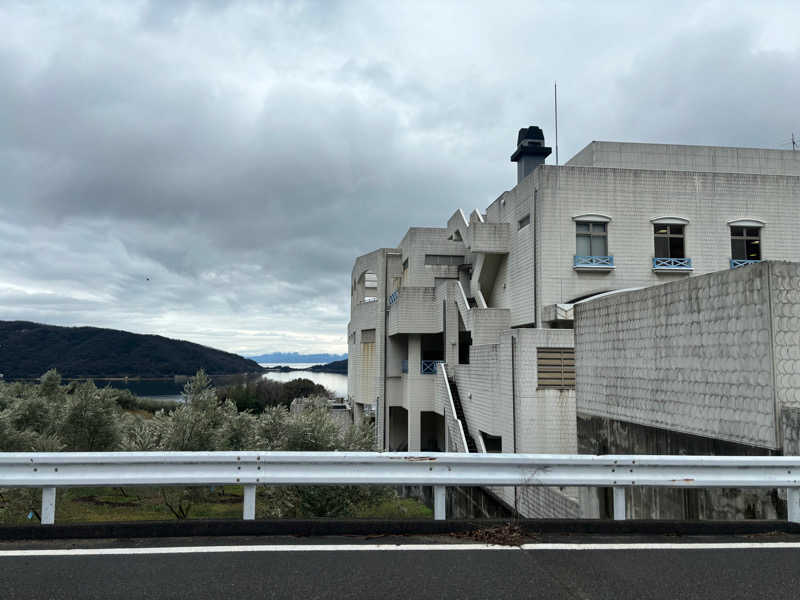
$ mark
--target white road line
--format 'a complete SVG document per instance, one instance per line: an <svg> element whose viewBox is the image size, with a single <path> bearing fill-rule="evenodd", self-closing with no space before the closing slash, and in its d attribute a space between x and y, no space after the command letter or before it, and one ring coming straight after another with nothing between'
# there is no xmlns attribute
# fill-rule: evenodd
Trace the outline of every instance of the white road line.
<svg viewBox="0 0 800 600"><path fill-rule="evenodd" d="M102 548L39 550L18 550L0 551L0 557L27 556L77 556L179 554L214 553L269 552L330 552L353 551L420 551L459 550L519 550L519 547L484 544L400 544L396 545L384 544L350 544L346 545L330 544L307 545L273 545L170 547L130 548Z"/></svg>
<svg viewBox="0 0 800 600"><path fill-rule="evenodd" d="M509 546L486 544L401 544L297 545L198 546L134 548L84 548L43 550L12 550L0 551L0 558L9 557L105 556L116 556L174 554L230 553L253 552L330 552L353 551L359 552L374 551L474 551L478 550L531 551L580 551L603 550L740 550L753 549L800 549L800 542L780 542L758 543L743 542L741 543L666 543L592 544L536 543L519 546Z"/></svg>
<svg viewBox="0 0 800 600"><path fill-rule="evenodd" d="M686 543L623 543L613 544L609 543L581 544L546 543L538 544L524 544L519 547L523 550L623 550L731 550L754 549L800 549L800 542L770 542L760 543L756 542L696 543L688 542Z"/></svg>

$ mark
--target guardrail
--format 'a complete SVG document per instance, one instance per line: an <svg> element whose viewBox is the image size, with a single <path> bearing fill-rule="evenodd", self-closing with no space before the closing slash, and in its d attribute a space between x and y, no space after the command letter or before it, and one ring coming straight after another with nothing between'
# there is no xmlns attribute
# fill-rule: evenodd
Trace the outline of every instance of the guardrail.
<svg viewBox="0 0 800 600"><path fill-rule="evenodd" d="M800 457L654 456L621 456L434 453L308 452L133 452L129 453L0 453L0 488L28 487L43 488L41 522L45 524L54 524L56 488L107 486L175 486L244 485L243 519L255 519L256 485L431 485L434 489L434 514L436 519L445 519L445 486L574 486L613 487L614 519L625 519L625 488L638 486L684 488L787 488L788 520L800 523Z"/></svg>

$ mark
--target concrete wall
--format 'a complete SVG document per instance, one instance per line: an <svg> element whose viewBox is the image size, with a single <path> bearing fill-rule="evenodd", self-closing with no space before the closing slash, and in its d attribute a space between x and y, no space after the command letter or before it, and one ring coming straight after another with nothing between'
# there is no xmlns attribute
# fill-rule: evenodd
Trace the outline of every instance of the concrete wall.
<svg viewBox="0 0 800 600"><path fill-rule="evenodd" d="M626 504L628 517L642 519L730 519L753 518L765 519L786 518L786 506L782 491L755 489L685 489L631 488L626 491ZM730 455L763 456L778 453L764 448L693 435L611 419L578 414L579 454L645 454ZM611 513L610 490L590 488L582 501L583 515L591 517L608 517Z"/></svg>
<svg viewBox="0 0 800 600"><path fill-rule="evenodd" d="M385 427L384 384L385 322L384 315L391 282L399 279L401 271L400 250L391 248L381 248L356 259L351 275L351 315L348 327L348 394L353 403L365 405L376 406L376 430L379 447L383 447ZM359 286L365 272L375 273L376 279L376 287L371 289L370 294L375 293L375 302L362 302ZM374 330L374 342L362 343L362 335L365 330ZM362 408L354 407L359 413Z"/></svg>
<svg viewBox="0 0 800 600"><path fill-rule="evenodd" d="M777 175L800 175L800 154L789 150L785 150L656 144L593 141L566 163L567 166L588 166L633 169L642 169L726 173L755 173Z"/></svg>
<svg viewBox="0 0 800 600"><path fill-rule="evenodd" d="M769 301L769 262L744 268L705 275L639 291L609 296L575 306L576 387L578 412L622 421L767 448L778 448L774 388L772 379Z"/></svg>
<svg viewBox="0 0 800 600"><path fill-rule="evenodd" d="M770 291L770 306L772 330L771 336L773 343L772 355L774 363L774 377L777 403L783 407L800 408L800 266L796 263L776 263L768 264ZM753 272L761 265L748 267Z"/></svg>
<svg viewBox="0 0 800 600"><path fill-rule="evenodd" d="M467 251L463 242L452 241L447 239L448 234L446 228L427 228L411 227L399 244L402 254L402 261L408 260L408 268L403 281L403 286L426 287L434 287L436 278L458 278L458 266L425 265L425 254L454 255L466 255Z"/></svg>

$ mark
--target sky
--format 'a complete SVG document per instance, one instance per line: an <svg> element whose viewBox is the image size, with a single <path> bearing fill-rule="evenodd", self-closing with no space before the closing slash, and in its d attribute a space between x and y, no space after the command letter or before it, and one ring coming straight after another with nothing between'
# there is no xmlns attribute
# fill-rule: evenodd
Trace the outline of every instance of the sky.
<svg viewBox="0 0 800 600"><path fill-rule="evenodd" d="M67 326L88 325L180 338L248 356L271 351L346 352L351 271L355 257L379 247L395 247L410 226L443 226L456 209L483 208L516 182L516 167L510 161L519 127L541 125L549 145L554 145L553 82L559 81L559 155L562 163L594 139L790 149L791 133L800 137L800 2L562 2L262 1L4 1L0 6L0 302L0 320L27 320Z"/></svg>

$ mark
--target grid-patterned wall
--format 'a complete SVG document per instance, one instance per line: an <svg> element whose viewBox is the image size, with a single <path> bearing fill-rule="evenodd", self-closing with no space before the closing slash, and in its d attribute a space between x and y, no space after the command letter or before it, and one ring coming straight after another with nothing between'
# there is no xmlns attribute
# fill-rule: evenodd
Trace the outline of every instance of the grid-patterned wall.
<svg viewBox="0 0 800 600"><path fill-rule="evenodd" d="M599 292L668 283L687 274L653 273L654 241L652 219L665 216L674 216L689 219L685 229L685 253L692 261L695 275L729 269L731 256L730 221L750 217L764 222L761 235L762 259L800 261L800 239L795 230L794 209L800 202L800 177L730 173L709 173L581 167L542 166L530 178L538 188L536 212L537 302L539 314L543 306L571 301L576 298ZM602 214L612 219L607 225L608 253L614 257L615 269L609 272L588 272L573 270L573 259L576 252L575 217L583 214Z"/></svg>
<svg viewBox="0 0 800 600"><path fill-rule="evenodd" d="M595 141L588 145L566 163L567 166L587 166L637 169L678 170L696 172L744 173L784 175L800 175L800 153L785 150L720 147Z"/></svg>
<svg viewBox="0 0 800 600"><path fill-rule="evenodd" d="M771 448L778 448L774 390L772 378L769 300L769 262L729 271L724 271L638 291L611 296L576 305L575 314L577 411L581 413L730 441Z"/></svg>
<svg viewBox="0 0 800 600"><path fill-rule="evenodd" d="M779 406L790 408L800 408L800 264L775 262L768 265L770 276L770 297L775 387ZM794 437L798 436L796 431Z"/></svg>

